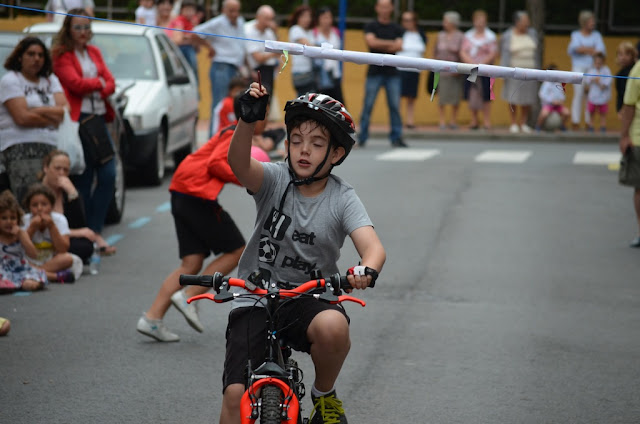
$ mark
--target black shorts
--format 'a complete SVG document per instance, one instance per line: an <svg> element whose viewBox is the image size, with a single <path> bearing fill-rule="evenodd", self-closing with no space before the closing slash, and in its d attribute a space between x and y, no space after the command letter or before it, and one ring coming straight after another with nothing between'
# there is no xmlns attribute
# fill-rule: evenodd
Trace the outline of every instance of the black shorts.
<svg viewBox="0 0 640 424"><path fill-rule="evenodd" d="M178 240L180 258L194 254L204 254L206 258L212 250L215 254L231 252L245 245L245 241L240 231L230 216L217 202L203 199L171 191L171 208Z"/></svg>
<svg viewBox="0 0 640 424"><path fill-rule="evenodd" d="M247 384L247 364L250 356L252 366L256 367L264 362L266 326L266 313L263 307L243 307L234 309L230 312L226 335L226 352L223 377L223 392L231 384ZM314 298L299 298L288 302L279 309L278 327L283 328L281 336L291 348L303 352L310 353L311 345L307 337L307 329L316 315L326 310L336 310L342 313L349 323L349 317L341 306L319 301Z"/></svg>

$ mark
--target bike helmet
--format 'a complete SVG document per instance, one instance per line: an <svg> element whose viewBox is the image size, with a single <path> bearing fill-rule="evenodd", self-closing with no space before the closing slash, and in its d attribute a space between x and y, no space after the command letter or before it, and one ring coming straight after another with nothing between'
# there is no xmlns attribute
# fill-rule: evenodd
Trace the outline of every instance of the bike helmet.
<svg viewBox="0 0 640 424"><path fill-rule="evenodd" d="M318 93L308 93L293 100L289 101L285 107L285 123L288 127L290 121L299 116L305 116L318 122L327 128L331 134L332 140L336 142L345 149L345 155L334 165L336 166L342 163L349 154L357 139L353 118L342 103L327 95Z"/></svg>

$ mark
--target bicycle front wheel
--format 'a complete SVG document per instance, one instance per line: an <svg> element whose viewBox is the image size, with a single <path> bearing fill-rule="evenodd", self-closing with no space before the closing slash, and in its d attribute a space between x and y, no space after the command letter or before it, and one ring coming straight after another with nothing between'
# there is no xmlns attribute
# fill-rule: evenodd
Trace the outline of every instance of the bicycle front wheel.
<svg viewBox="0 0 640 424"><path fill-rule="evenodd" d="M281 417L283 398L283 393L278 387L270 385L266 385L261 388L261 401L260 424L281 424Z"/></svg>

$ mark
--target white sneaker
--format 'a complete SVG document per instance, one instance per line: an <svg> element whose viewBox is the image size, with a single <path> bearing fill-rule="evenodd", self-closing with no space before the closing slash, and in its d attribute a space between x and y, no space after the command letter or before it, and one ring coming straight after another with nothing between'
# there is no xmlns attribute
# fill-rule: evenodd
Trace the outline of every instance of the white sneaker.
<svg viewBox="0 0 640 424"><path fill-rule="evenodd" d="M529 126L525 124L521 126L521 130L523 133L530 134L532 131L531 127L529 127Z"/></svg>
<svg viewBox="0 0 640 424"><path fill-rule="evenodd" d="M180 340L178 335L169 331L161 320L151 320L147 318L144 313L137 323L137 331L145 335L153 338L161 342L176 342Z"/></svg>
<svg viewBox="0 0 640 424"><path fill-rule="evenodd" d="M71 254L71 255L73 259L72 265L70 269L74 276L76 281L79 279L83 272L83 263L82 259L78 256L74 254Z"/></svg>
<svg viewBox="0 0 640 424"><path fill-rule="evenodd" d="M171 296L171 300L173 304L183 315L187 321L190 326L195 330L202 333L204 328L199 319L198 312L195 303L189 304L187 302L187 298L185 294L184 290L179 290Z"/></svg>
<svg viewBox="0 0 640 424"><path fill-rule="evenodd" d="M509 127L509 131L512 133L518 133L520 130L519 126L517 124L513 124Z"/></svg>

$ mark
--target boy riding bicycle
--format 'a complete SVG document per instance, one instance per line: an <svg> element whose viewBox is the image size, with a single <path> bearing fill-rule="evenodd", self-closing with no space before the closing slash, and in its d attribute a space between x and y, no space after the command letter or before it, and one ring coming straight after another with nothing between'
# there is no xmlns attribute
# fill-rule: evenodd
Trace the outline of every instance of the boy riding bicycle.
<svg viewBox="0 0 640 424"><path fill-rule="evenodd" d="M363 205L352 187L331 173L332 167L341 164L357 140L352 117L341 103L326 95L310 93L288 102L284 112L288 138L285 142L286 161L278 163L261 163L251 158L250 153L255 121L264 119L268 96L265 88L254 82L240 100L242 111L229 148L228 162L239 181L255 198L257 209L256 226L239 263L238 277L244 279L258 269L273 282L305 282L316 270L327 276L338 272L337 262L345 237L350 236L361 258L361 264L350 269L349 281L354 288L364 289L376 278L385 261L385 252ZM310 353L315 366L316 376L312 389L313 408L311 423L346 423L342 402L337 398L334 385L350 347L349 318L340 306L324 303L312 298L302 298L287 303L279 311L279 323L283 324L282 335L294 349ZM248 359L258 366L264 353L264 331L266 318L262 308L254 308L256 302L249 299L237 299L229 316L223 388L224 395L220 420L221 424L240 423L240 402L246 383L245 371Z"/></svg>

